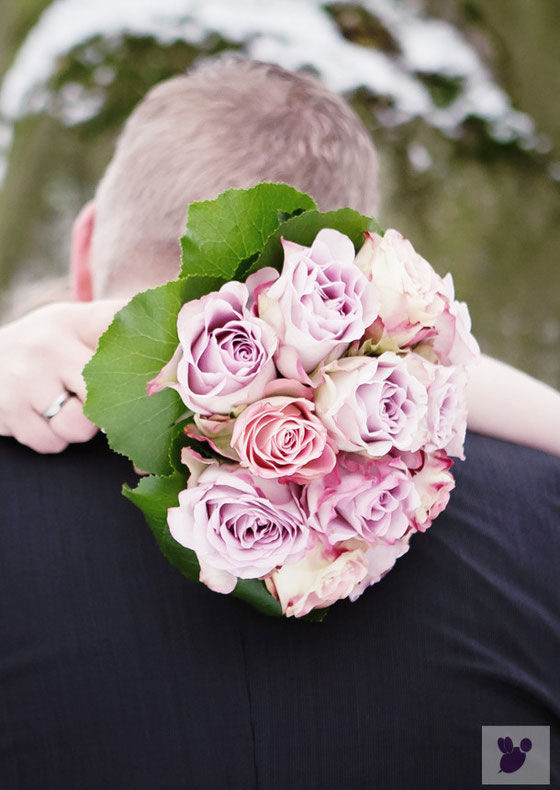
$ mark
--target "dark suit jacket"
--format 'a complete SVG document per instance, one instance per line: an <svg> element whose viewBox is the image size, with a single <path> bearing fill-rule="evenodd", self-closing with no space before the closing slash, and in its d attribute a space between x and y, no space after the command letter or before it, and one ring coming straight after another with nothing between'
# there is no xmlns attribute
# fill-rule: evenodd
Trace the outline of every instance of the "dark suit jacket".
<svg viewBox="0 0 560 790"><path fill-rule="evenodd" d="M457 485L449 507L428 532L413 539L411 550L381 583L368 590L358 602L337 604L322 624L268 619L237 601L185 580L160 554L140 513L120 495L121 482L135 479L127 461L107 451L103 437L54 457L41 457L9 440L0 440L0 594L3 630L0 652L0 787L4 790L212 790L372 788L383 790L471 790L480 786L481 725L550 725L553 787L560 787L560 458L470 434L466 447L468 460L455 466Z"/></svg>

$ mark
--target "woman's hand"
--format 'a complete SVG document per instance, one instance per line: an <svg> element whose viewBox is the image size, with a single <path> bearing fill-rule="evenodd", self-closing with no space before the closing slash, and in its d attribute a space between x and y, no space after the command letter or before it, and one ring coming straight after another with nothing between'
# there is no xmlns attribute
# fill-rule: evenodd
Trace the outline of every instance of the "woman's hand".
<svg viewBox="0 0 560 790"><path fill-rule="evenodd" d="M39 453L59 453L71 443L89 441L98 430L83 414L82 410L86 395L85 384L81 372L95 350L98 340L124 302L116 300L78 303L66 302L51 304L40 308L0 328L0 435L11 436ZM72 394L58 407L65 393ZM46 416L49 410L56 413L51 417Z"/></svg>

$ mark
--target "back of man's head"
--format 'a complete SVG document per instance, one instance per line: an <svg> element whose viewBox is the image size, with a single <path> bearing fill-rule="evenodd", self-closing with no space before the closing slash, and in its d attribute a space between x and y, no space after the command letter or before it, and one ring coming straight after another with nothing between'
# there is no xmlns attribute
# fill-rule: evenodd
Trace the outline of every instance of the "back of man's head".
<svg viewBox="0 0 560 790"><path fill-rule="evenodd" d="M120 137L115 154L99 186L96 198L96 217L91 262L96 297L122 292L126 281L150 285L170 279L179 271L179 238L184 227L187 205L196 200L211 199L229 187L249 187L261 181L283 181L311 194L322 211L349 206L370 215L377 209L377 158L372 142L358 117L343 100L312 78L260 62L229 58L204 65L185 76L175 77L153 88L130 116Z"/></svg>

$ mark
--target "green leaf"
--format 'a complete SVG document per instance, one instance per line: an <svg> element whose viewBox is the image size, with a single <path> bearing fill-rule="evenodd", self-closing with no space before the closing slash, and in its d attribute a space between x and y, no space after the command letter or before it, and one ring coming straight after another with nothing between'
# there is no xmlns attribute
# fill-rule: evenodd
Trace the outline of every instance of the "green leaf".
<svg viewBox="0 0 560 790"><path fill-rule="evenodd" d="M280 225L284 216L290 216L298 212L316 208L314 201L307 195L286 184L264 183L247 190L229 189L213 201L195 202L189 206L186 232L181 241L183 262L180 277L194 275L212 275L228 280L232 279L240 264L261 251L268 238Z"/></svg>
<svg viewBox="0 0 560 790"><path fill-rule="evenodd" d="M232 595L248 603L267 616L282 617L281 604L269 593L264 582L258 579L249 580L239 579Z"/></svg>
<svg viewBox="0 0 560 790"><path fill-rule="evenodd" d="M141 509L164 556L185 576L198 583L199 575L199 566L195 553L191 550L182 546L173 539L169 531L167 523L167 512L169 507L177 506L179 493L186 488L187 484L188 473L186 467L184 472L177 471L169 477L159 477L155 476L143 477L136 488L132 490L128 485L123 486L123 495Z"/></svg>
<svg viewBox="0 0 560 790"><path fill-rule="evenodd" d="M190 277L138 294L115 317L111 325L100 340L97 352L83 370L88 393L84 411L91 421L106 431L111 448L131 459L135 465L144 471L155 474L169 474L174 470L168 455L178 431L174 425L187 410L178 393L171 389L166 389L149 397L146 393L147 382L155 377L172 356L178 344L176 325L178 312L185 302L220 287L223 281L214 277Z"/></svg>
<svg viewBox="0 0 560 790"><path fill-rule="evenodd" d="M345 208L335 211L324 213L314 210L307 211L297 216L292 217L278 227L267 241L260 255L244 274L247 276L266 266L271 266L280 271L283 263L283 251L281 243L281 238L299 243L305 246L311 246L318 232L325 228L331 228L339 231L350 237L357 252L363 244L363 233L367 231L384 233L375 219L366 217L351 209Z"/></svg>
<svg viewBox="0 0 560 790"><path fill-rule="evenodd" d="M136 489L131 489L128 485L123 486L123 495L142 510L160 549L168 561L190 580L199 582L199 566L195 553L176 542L170 534L167 523L167 509L178 505L178 494L187 487L188 472L185 467L184 472L176 471L173 475L166 477L151 476L141 478ZM247 580L240 579L232 595L246 602L264 614L277 617L282 616L280 605L268 591L261 579Z"/></svg>
<svg viewBox="0 0 560 790"><path fill-rule="evenodd" d="M182 419L175 423L170 433L169 444L169 458L170 464L173 470L184 471L186 467L182 464L181 457L181 452L184 446L190 442L184 433L184 429L189 422L192 422L192 415L186 419Z"/></svg>

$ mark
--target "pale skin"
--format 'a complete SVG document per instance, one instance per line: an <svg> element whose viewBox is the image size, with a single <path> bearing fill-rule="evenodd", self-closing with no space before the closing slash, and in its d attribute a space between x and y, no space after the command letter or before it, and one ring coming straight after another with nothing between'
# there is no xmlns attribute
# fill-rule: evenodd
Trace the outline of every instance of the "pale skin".
<svg viewBox="0 0 560 790"><path fill-rule="evenodd" d="M76 301L51 304L34 311L0 329L0 435L14 437L21 443L40 453L59 453L72 443L89 441L98 430L82 413L86 392L81 371L95 350L99 338L116 313L135 292L151 285L141 281L131 282L112 299L92 300L94 276L89 255L95 212L93 204L88 204L76 221L72 241L71 272L72 290ZM467 394L469 429L492 437L530 446L560 456L560 393L547 385L502 362L483 355L480 364L473 368ZM47 420L41 415L65 389L74 393L54 418Z"/></svg>

